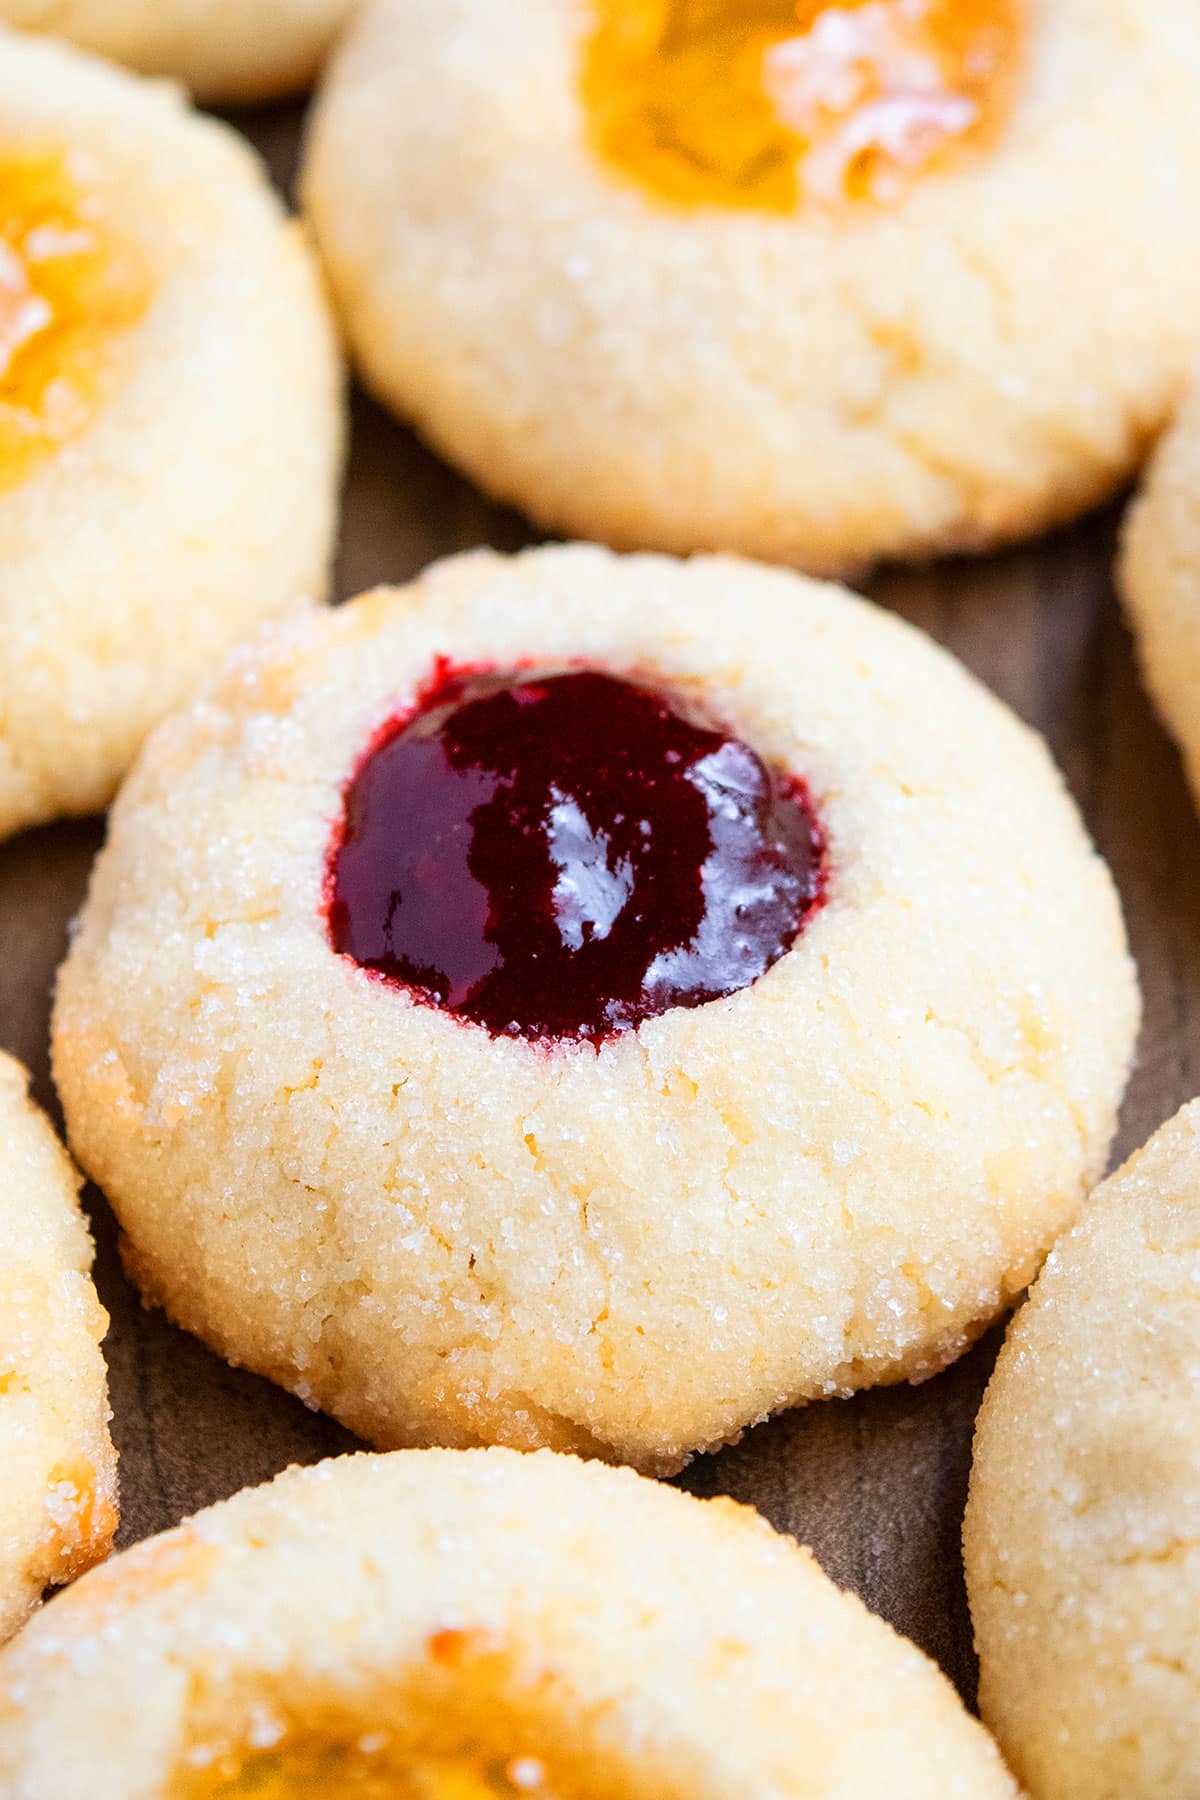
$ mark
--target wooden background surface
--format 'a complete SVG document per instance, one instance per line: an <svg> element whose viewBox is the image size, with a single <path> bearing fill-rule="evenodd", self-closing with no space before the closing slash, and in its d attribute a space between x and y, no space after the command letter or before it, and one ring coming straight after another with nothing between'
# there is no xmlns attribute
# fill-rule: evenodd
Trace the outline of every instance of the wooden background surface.
<svg viewBox="0 0 1200 1800"><path fill-rule="evenodd" d="M881 575L867 590L947 644L1024 717L1046 733L1120 885L1146 996L1146 1023L1117 1151L1122 1157L1200 1087L1200 834L1175 754L1151 717L1110 587L1115 517L1102 517L1036 547L998 559ZM956 1367L930 1383L810 1407L751 1432L737 1448L697 1461L679 1480L698 1494L731 1493L813 1546L825 1568L937 1658L970 1698L975 1681L958 1548L973 1416L1000 1339L996 1330ZM237 1372L140 1305L119 1270L111 1219L99 1194L88 1192L98 1246L97 1281L113 1321L107 1346L123 1494L122 1542L132 1542L295 1461L307 1462L354 1444L348 1434L260 1379ZM337 582L339 599L381 580L403 581L434 557L483 542L513 550L533 537L520 519L487 503L358 395ZM39 1099L57 1113L48 1073L47 1026L53 977L103 829L85 821L40 830L0 846L0 1043L31 1065ZM298 118L284 110L242 121L287 187L294 167Z"/></svg>

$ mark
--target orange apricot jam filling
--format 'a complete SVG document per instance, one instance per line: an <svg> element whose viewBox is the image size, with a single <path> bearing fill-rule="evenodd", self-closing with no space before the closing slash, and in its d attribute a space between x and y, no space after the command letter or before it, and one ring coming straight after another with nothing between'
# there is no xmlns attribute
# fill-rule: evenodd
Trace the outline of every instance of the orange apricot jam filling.
<svg viewBox="0 0 1200 1800"><path fill-rule="evenodd" d="M0 492L19 483L37 460L82 434L101 402L110 370L113 337L137 321L148 301L147 283L131 257L119 251L104 221L102 203L76 180L66 154L57 152L0 154Z"/></svg>
<svg viewBox="0 0 1200 1800"><path fill-rule="evenodd" d="M994 127L1003 109L1019 47L1018 0L696 0L595 0L594 24L582 53L581 90L592 143L602 157L658 198L680 205L737 207L789 214L802 203L833 209L863 199L886 204L900 197L923 170Z"/></svg>
<svg viewBox="0 0 1200 1800"><path fill-rule="evenodd" d="M73 1580L104 1557L117 1527L118 1515L110 1497L99 1488L96 1469L88 1458L78 1457L56 1466L49 1476L46 1509L50 1528L49 1539L54 1580L59 1583Z"/></svg>
<svg viewBox="0 0 1200 1800"><path fill-rule="evenodd" d="M562 1800L551 1790L544 1767L536 1758L517 1755L503 1761L467 1757L450 1759L402 1753L383 1732L345 1741L293 1733L273 1747L243 1749L187 1773L172 1788L173 1800L320 1800L523 1800Z"/></svg>

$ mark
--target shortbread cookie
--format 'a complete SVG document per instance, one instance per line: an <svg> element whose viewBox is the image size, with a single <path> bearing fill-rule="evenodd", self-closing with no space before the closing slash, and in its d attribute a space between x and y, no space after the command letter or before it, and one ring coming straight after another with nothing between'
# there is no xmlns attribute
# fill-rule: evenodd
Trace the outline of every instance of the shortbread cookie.
<svg viewBox="0 0 1200 1800"><path fill-rule="evenodd" d="M967 1576L981 1662L980 1706L1033 1800L1191 1800L1200 1795L1200 1531L1200 1433L1197 1429L1200 1353L1200 1103L1191 1103L1095 1194L1078 1224L1055 1250L1009 1333L979 1418L965 1536Z"/></svg>
<svg viewBox="0 0 1200 1800"><path fill-rule="evenodd" d="M390 1795L399 1800L640 1800L744 1799L1017 1800L994 1747L932 1664L822 1574L811 1555L729 1500L702 1502L634 1476L561 1457L494 1451L354 1456L282 1475L123 1555L49 1610L0 1661L0 1784L9 1800L123 1800L152 1795L178 1800Z"/></svg>
<svg viewBox="0 0 1200 1800"><path fill-rule="evenodd" d="M43 1116L28 1098L26 1071L0 1052L0 1640L13 1633L50 1585L67 1582L107 1554L117 1521L116 1457L109 1436L105 1368L99 1347L108 1323L89 1276L93 1248L78 1205L79 1178Z"/></svg>
<svg viewBox="0 0 1200 1800"><path fill-rule="evenodd" d="M1200 384L1154 456L1139 498L1127 517L1120 568L1120 588L1138 640L1140 658L1150 691L1164 720L1180 744L1193 790L1200 797Z"/></svg>
<svg viewBox="0 0 1200 1800"><path fill-rule="evenodd" d="M824 571L1016 540L1092 506L1122 483L1177 403L1200 317L1200 14L1189 0L657 0L367 0L331 69L312 135L305 198L367 383L478 482L552 528L630 548L737 550Z"/></svg>
<svg viewBox="0 0 1200 1800"><path fill-rule="evenodd" d="M233 133L186 110L176 94L51 43L0 30L0 742L0 836L31 823L104 805L149 727L218 665L229 646L264 617L323 595L332 533L340 431L336 347L311 257L296 227L286 222L255 158Z"/></svg>
<svg viewBox="0 0 1200 1800"><path fill-rule="evenodd" d="M202 701L161 728L121 795L58 992L54 1063L76 1153L116 1207L141 1289L228 1356L282 1382L383 1446L497 1441L613 1455L661 1472L795 1401L935 1372L1023 1288L1103 1167L1135 1035L1138 1000L1114 890L1041 743L927 639L849 594L734 560L626 559L571 546L505 559L481 552L440 565L415 584L267 634Z"/></svg>
<svg viewBox="0 0 1200 1800"><path fill-rule="evenodd" d="M185 83L198 97L210 101L267 100L305 87L316 74L349 12L352 0L0 0L0 16L6 23L32 31L50 32L148 75L173 77Z"/></svg>

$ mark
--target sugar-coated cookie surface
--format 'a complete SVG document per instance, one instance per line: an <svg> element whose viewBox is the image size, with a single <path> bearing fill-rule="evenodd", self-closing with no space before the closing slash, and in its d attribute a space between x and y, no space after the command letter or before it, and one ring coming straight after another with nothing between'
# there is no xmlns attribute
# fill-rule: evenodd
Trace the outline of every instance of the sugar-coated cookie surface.
<svg viewBox="0 0 1200 1800"><path fill-rule="evenodd" d="M333 336L312 258L297 226L286 221L257 160L231 131L190 112L175 93L50 42L0 29L0 541L0 836L40 820L104 806L150 725L216 667L228 647L264 617L324 596L341 440L339 377Z"/></svg>
<svg viewBox="0 0 1200 1800"><path fill-rule="evenodd" d="M495 1442L592 1451L662 1471L792 1402L936 1371L1013 1299L1103 1169L1137 1026L1138 995L1115 894L1041 741L922 635L846 592L731 559L619 558L590 547L555 547L507 559L482 551L438 565L414 584L266 632L199 702L162 725L121 793L58 990L54 1062L74 1150L120 1215L129 1267L145 1293L231 1358L281 1381L381 1445ZM828 848L825 901L762 977L706 1004L675 1006L593 1043L496 1035L335 953L329 932L329 859L349 782L389 719L409 710L441 660L478 669L581 664L694 700L774 767L802 778Z"/></svg>
<svg viewBox="0 0 1200 1800"><path fill-rule="evenodd" d="M84 1790L99 1800L216 1800L217 1796L381 1795L489 1800L531 1792L547 1800L738 1799L884 1800L1015 1800L1015 1788L987 1737L931 1662L823 1576L814 1560L749 1510L722 1499L705 1503L632 1475L552 1455L488 1451L361 1455L289 1472L127 1552L54 1603L0 1659L0 1777L9 1800L66 1800Z"/></svg>
<svg viewBox="0 0 1200 1800"><path fill-rule="evenodd" d="M16 1630L49 1586L66 1582L107 1554L117 1522L116 1458L109 1435L105 1365L99 1347L108 1323L90 1278L92 1244L78 1205L79 1178L42 1114L28 1098L26 1071L0 1052L0 1641Z"/></svg>
<svg viewBox="0 0 1200 1800"><path fill-rule="evenodd" d="M1196 1429L1200 1370L1200 1103L1193 1102L1168 1123L1091 1199L1075 1229L1058 1244L1009 1333L979 1417L964 1540L969 1593L981 1663L980 1707L1033 1800L1189 1800L1200 1794L1200 1643L1195 1626L1200 1608L1200 1433Z"/></svg>
<svg viewBox="0 0 1200 1800"><path fill-rule="evenodd" d="M1137 638L1142 667L1151 693L1163 719L1180 744L1193 792L1200 795L1200 382L1153 457L1139 495L1129 513L1125 527L1120 567L1120 588Z"/></svg>
<svg viewBox="0 0 1200 1800"><path fill-rule="evenodd" d="M177 78L203 100L231 102L267 100L306 86L318 71L350 9L351 0L0 0L0 20L25 30L49 32L145 74Z"/></svg>
<svg viewBox="0 0 1200 1800"><path fill-rule="evenodd" d="M1200 230L1191 198L1200 179L1200 26L1193 0L974 0L924 9L949 19L1016 14L1016 33L1001 32L1004 97L948 154L921 165L932 119L953 138L961 95L911 91L913 63L900 28L923 2L839 8L772 0L704 0L689 6L588 0L368 0L332 66L315 118L304 191L359 364L370 386L482 485L555 529L629 548L734 550L835 573L881 558L980 548L1031 534L1102 499L1128 475L1176 403L1192 355L1200 300ZM738 121L750 46L788 106L818 106L891 57L910 90L848 120L893 144L899 103L918 159L894 197L778 199L795 166ZM600 148L612 120L592 117L582 88L595 20L607 21L634 71L653 61L648 46L681 38L680 70L708 57L713 86L649 88L641 135L676 174L708 166L767 170L765 204L722 203L715 179L680 180L682 199L641 182ZM858 180L866 137L829 138Z"/></svg>

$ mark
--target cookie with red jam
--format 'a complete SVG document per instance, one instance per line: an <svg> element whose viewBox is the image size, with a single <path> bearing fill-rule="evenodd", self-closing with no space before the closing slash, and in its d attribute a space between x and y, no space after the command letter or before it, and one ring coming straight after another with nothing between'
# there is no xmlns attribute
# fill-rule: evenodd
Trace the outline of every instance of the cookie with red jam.
<svg viewBox="0 0 1200 1800"><path fill-rule="evenodd" d="M78 1204L80 1179L42 1113L29 1099L27 1071L0 1052L0 1642L15 1631L40 1602L45 1589L68 1582L108 1554L117 1522L116 1455L109 1435L106 1370L100 1347L108 1322L91 1281L92 1243Z"/></svg>
<svg viewBox="0 0 1200 1800"><path fill-rule="evenodd" d="M270 191L258 162L228 129L189 111L178 94L50 42L0 29L0 727L0 837L56 816L103 808L150 727L218 668L231 646L260 620L324 596L340 454L340 369L312 256Z"/></svg>
<svg viewBox="0 0 1200 1800"><path fill-rule="evenodd" d="M230 1358L277 1379L381 1445L489 1443L568 1448L663 1471L795 1402L936 1371L1023 1288L1104 1163L1135 1035L1139 1001L1115 894L1042 743L927 639L848 593L735 560L622 559L586 546L452 559L414 583L268 634L233 660L219 684L156 732L120 797L57 994L54 1063L74 1149L120 1215L129 1267L144 1293Z"/></svg>
<svg viewBox="0 0 1200 1800"><path fill-rule="evenodd" d="M723 1499L704 1502L632 1474L545 1453L526 1456L498 1450L358 1455L287 1473L121 1555L47 1610L0 1659L0 1784L12 1800L58 1800L81 1792L111 1800L503 1800L794 1800L855 1800L886 1794L897 1800L1017 1800L994 1746L932 1663L823 1575L813 1558L748 1510Z"/></svg>
<svg viewBox="0 0 1200 1800"><path fill-rule="evenodd" d="M555 531L629 549L732 550L827 573L1017 540L1077 514L1118 489L1171 414L1193 357L1200 304L1200 239L1189 198L1200 184L1200 17L1190 0L526 0L366 0L330 70L311 134L304 194L361 371L372 389L482 485Z"/></svg>

